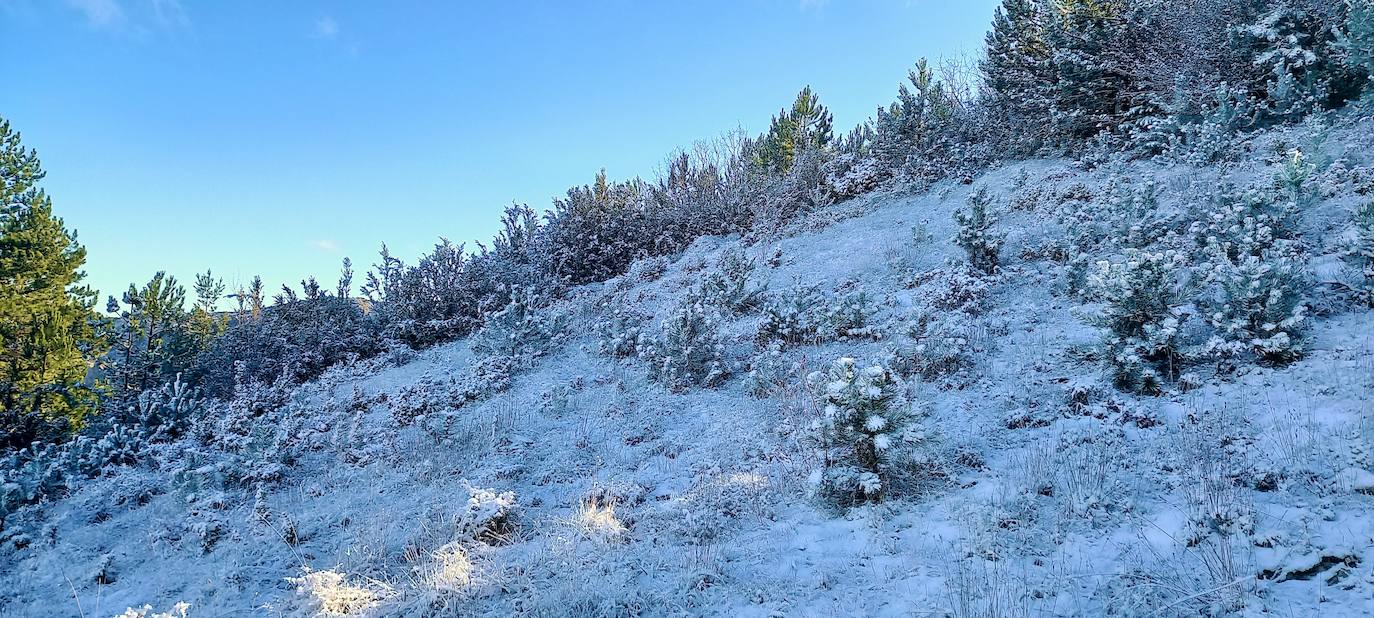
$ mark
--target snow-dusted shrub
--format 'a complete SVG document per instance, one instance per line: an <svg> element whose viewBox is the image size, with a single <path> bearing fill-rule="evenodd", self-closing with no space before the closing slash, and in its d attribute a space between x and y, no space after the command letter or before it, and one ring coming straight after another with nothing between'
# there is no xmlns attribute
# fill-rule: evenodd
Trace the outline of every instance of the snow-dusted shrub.
<svg viewBox="0 0 1374 618"><path fill-rule="evenodd" d="M828 162L824 169L825 174L824 187L829 201L837 203L872 191L879 187L883 181L890 177L890 171L886 169L873 158L859 155L855 153L841 153Z"/></svg>
<svg viewBox="0 0 1374 618"><path fill-rule="evenodd" d="M361 585L349 582L344 574L334 570L313 571L306 567L301 577L287 579L296 586L296 591L318 614L328 616L346 616L359 614L373 608L393 592L389 585L375 581L369 581Z"/></svg>
<svg viewBox="0 0 1374 618"><path fill-rule="evenodd" d="M747 257L742 249L730 248L723 252L714 269L704 277L701 283L701 292L706 301L730 313L741 314L757 308L761 304L765 289L749 285L749 278L755 267L754 260Z"/></svg>
<svg viewBox="0 0 1374 618"><path fill-rule="evenodd" d="M1178 272L1184 267L1183 257L1175 252L1152 253L1128 249L1124 260L1116 263L1101 261L1088 281L1094 300L1103 304L1101 311L1088 319L1105 330L1102 353L1119 388L1146 393L1159 393L1167 381L1175 379L1182 368L1182 356L1178 330L1184 316Z"/></svg>
<svg viewBox="0 0 1374 618"><path fill-rule="evenodd" d="M165 612L155 612L152 606L146 604L139 608L128 608L122 613L115 615L114 618L187 618L189 615L190 604L186 602L178 602L172 606L172 608Z"/></svg>
<svg viewBox="0 0 1374 618"><path fill-rule="evenodd" d="M566 316L547 308L545 300L534 288L516 286L511 293L511 301L500 310L487 314L483 327L475 337L474 349L483 355L510 357L522 363L527 362L548 353L561 342L565 334Z"/></svg>
<svg viewBox="0 0 1374 618"><path fill-rule="evenodd" d="M636 309L624 306L619 302L607 317L595 326L599 337L598 345L600 353L615 358L635 357L638 352L638 343L644 332L644 325L649 322L649 316Z"/></svg>
<svg viewBox="0 0 1374 618"><path fill-rule="evenodd" d="M808 345L837 340L875 339L879 333L871 321L875 310L868 294L861 289L834 296L826 296L815 286L799 286L774 298L763 309L764 320L758 329L757 338L760 343L780 342L791 345Z"/></svg>
<svg viewBox="0 0 1374 618"><path fill-rule="evenodd" d="M1344 280L1326 282L1350 302L1374 309L1374 201L1363 204L1354 211L1353 226L1346 246L1341 249L1340 256L1350 273Z"/></svg>
<svg viewBox="0 0 1374 618"><path fill-rule="evenodd" d="M993 198L985 188L980 188L970 195L966 209L958 209L953 216L958 230L952 241L967 253L969 265L980 272L993 273L998 265L1000 251L1006 234L992 231L998 220L988 211L993 202Z"/></svg>
<svg viewBox="0 0 1374 618"><path fill-rule="evenodd" d="M886 360L890 368L905 375L918 375L928 380L949 376L973 365L975 325L963 314L931 311L922 311L915 314L908 322L905 337L888 347L886 351Z"/></svg>
<svg viewBox="0 0 1374 618"><path fill-rule="evenodd" d="M1293 210L1289 205L1277 203L1272 193L1253 189L1240 191L1224 186L1216 192L1206 204L1193 214L1189 230L1199 259L1207 259L1219 253L1230 259L1236 259L1242 256L1258 256L1276 245L1287 244L1294 235L1290 220Z"/></svg>
<svg viewBox="0 0 1374 618"><path fill-rule="evenodd" d="M729 369L724 357L724 347L717 334L718 318L709 310L700 294L692 291L673 309L662 323L658 337L642 336L638 347L640 358L646 362L650 379L661 382L673 390L683 390L695 386L713 386L729 375Z"/></svg>
<svg viewBox="0 0 1374 618"><path fill-rule="evenodd" d="M1285 363L1302 356L1302 337L1306 316L1304 293L1307 276L1296 257L1267 251L1263 256L1243 255L1233 260L1219 255L1206 279L1213 284L1198 301L1202 314L1215 332L1206 344L1206 352L1223 357L1252 356L1270 363Z"/></svg>
<svg viewBox="0 0 1374 618"><path fill-rule="evenodd" d="M1299 208L1309 206L1315 194L1309 182L1317 171L1317 165L1311 161L1300 149L1293 149L1288 153L1283 166L1276 174L1274 178L1274 185L1288 201L1292 205Z"/></svg>
<svg viewBox="0 0 1374 618"><path fill-rule="evenodd" d="M776 341L768 344L766 348L759 351L749 362L747 381L751 394L761 398L769 396L781 390L793 381L798 365L790 361L784 356L782 343Z"/></svg>
<svg viewBox="0 0 1374 618"><path fill-rule="evenodd" d="M821 415L813 423L814 438L822 451L824 466L813 474L812 480L819 495L831 502L844 506L882 498L909 434L912 415L901 383L895 375L880 365L861 367L854 358L844 357L836 360L826 372L814 372L806 379Z"/></svg>
<svg viewBox="0 0 1374 618"><path fill-rule="evenodd" d="M933 280L933 286L927 300L932 307L946 311L956 311L974 315L981 313L985 306L990 286L988 278L971 268L951 268L938 274Z"/></svg>
<svg viewBox="0 0 1374 618"><path fill-rule="evenodd" d="M459 409L468 404L487 399L506 390L510 387L512 373L517 367L515 360L507 356L485 356L471 360L463 372L455 374L450 373L440 376L425 374L413 383L402 387L397 395L389 400L392 421L400 428L428 417Z"/></svg>
<svg viewBox="0 0 1374 618"><path fill-rule="evenodd" d="M458 539L479 541L490 544L496 544L508 541L515 527L516 507L516 500L513 492L497 492L493 490L476 487L464 480L463 484L466 488L469 496L464 509L454 517L455 533Z"/></svg>
<svg viewBox="0 0 1374 618"><path fill-rule="evenodd" d="M626 278L637 283L645 283L657 280L665 274L669 265L668 260L660 255L637 260L631 264L627 272Z"/></svg>

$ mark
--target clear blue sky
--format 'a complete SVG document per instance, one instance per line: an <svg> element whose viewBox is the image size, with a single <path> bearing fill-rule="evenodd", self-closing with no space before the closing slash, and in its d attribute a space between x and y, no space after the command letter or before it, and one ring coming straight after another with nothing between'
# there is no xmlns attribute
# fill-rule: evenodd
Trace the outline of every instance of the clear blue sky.
<svg viewBox="0 0 1374 618"><path fill-rule="evenodd" d="M997 0L834 0L379 2L164 0L0 0L0 110L42 157L56 209L88 249L88 281L108 295L164 269L189 284L192 273L211 268L232 284L261 273L271 288L313 274L331 283L345 254L363 272L383 241L409 262L443 236L456 241L489 240L502 207L517 200L542 211L571 185L588 183L601 166L614 178L654 174L670 150L739 127L757 134L802 85L811 84L845 131L894 98L897 85L917 58L976 54Z"/></svg>

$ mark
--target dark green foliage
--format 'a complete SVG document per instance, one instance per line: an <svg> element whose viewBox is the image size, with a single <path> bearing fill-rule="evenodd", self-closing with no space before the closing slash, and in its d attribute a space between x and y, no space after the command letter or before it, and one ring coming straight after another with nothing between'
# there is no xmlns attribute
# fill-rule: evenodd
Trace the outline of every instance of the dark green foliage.
<svg viewBox="0 0 1374 618"><path fill-rule="evenodd" d="M800 152L807 150L825 148L832 138L832 116L828 109L820 103L816 93L807 85L799 93L790 109L783 109L773 118L768 132L759 139L756 155L756 166L773 174L782 174L790 170Z"/></svg>
<svg viewBox="0 0 1374 618"><path fill-rule="evenodd" d="M0 118L0 447L23 446L38 438L59 436L65 429L76 426L91 412L96 398L84 380L89 364L100 352L93 330L95 292L81 284L86 251L53 213L51 200L36 184L45 176L35 151L23 147L19 134L11 130L8 122Z"/></svg>

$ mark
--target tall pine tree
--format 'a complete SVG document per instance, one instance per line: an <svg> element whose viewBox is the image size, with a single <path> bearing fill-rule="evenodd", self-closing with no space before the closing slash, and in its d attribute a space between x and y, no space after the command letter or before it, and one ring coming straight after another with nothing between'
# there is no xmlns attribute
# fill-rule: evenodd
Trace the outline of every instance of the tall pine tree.
<svg viewBox="0 0 1374 618"><path fill-rule="evenodd" d="M37 439L56 437L63 429L77 426L94 407L95 396L84 380L93 358L98 354L93 331L95 292L81 284L86 251L53 213L50 198L36 184L45 176L35 151L22 147L21 136L0 118L0 415L0 445L20 448Z"/></svg>
<svg viewBox="0 0 1374 618"><path fill-rule="evenodd" d="M980 66L984 84L984 95L993 108L1009 126L1010 132L1029 149L1035 149L1043 138L1049 114L1049 88L1054 82L1051 48L1047 40L1046 24L1052 15L1049 0L1003 0L1002 5L995 11L991 30L985 35L986 53Z"/></svg>
<svg viewBox="0 0 1374 618"><path fill-rule="evenodd" d="M832 137L832 115L808 85L799 92L790 110L783 109L772 119L769 131L760 138L755 162L758 167L770 172L779 174L787 172L800 151L808 149L827 147Z"/></svg>

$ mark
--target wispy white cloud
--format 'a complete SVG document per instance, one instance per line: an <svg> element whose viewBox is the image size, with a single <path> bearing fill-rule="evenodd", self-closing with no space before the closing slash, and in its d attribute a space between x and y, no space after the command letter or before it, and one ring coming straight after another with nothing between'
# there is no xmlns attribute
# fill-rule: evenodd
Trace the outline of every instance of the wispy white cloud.
<svg viewBox="0 0 1374 618"><path fill-rule="evenodd" d="M340 249L339 245L336 241L327 239L321 239L317 240L313 240L310 244L316 249L327 252L336 252Z"/></svg>
<svg viewBox="0 0 1374 618"><path fill-rule="evenodd" d="M82 13L88 25L97 29L102 29L118 27L124 23L126 18L124 10L118 0L66 0L67 4Z"/></svg>
<svg viewBox="0 0 1374 618"><path fill-rule="evenodd" d="M191 28L191 21L184 8L179 0L151 0L151 6L154 19L160 27L170 30L186 30Z"/></svg>
<svg viewBox="0 0 1374 618"><path fill-rule="evenodd" d="M317 18L314 24L312 32L312 38L325 39L331 39L335 37L339 34L339 25L332 17L327 15Z"/></svg>

